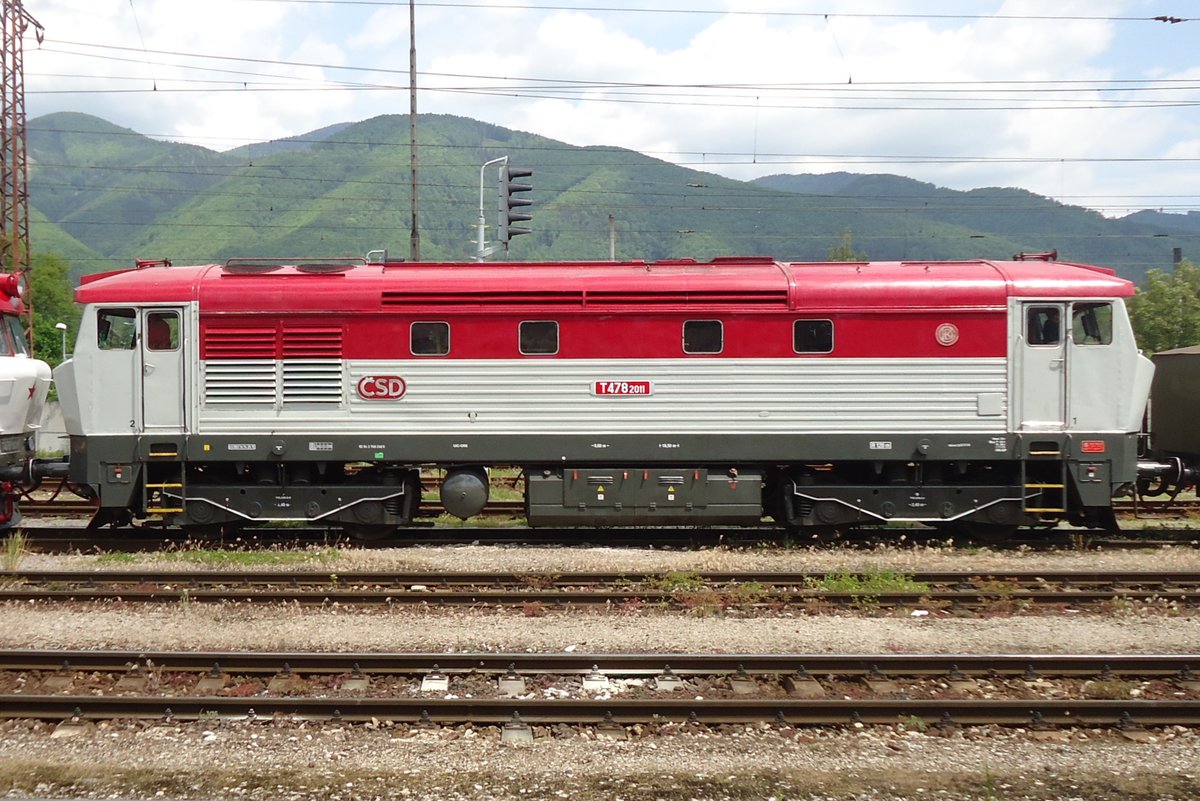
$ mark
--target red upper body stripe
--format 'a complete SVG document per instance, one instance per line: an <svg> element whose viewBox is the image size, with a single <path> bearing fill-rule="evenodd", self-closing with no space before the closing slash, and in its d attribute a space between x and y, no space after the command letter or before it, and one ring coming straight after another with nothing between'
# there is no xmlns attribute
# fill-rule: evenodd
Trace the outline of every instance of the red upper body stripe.
<svg viewBox="0 0 1200 801"><path fill-rule="evenodd" d="M341 356L347 359L479 359L552 358L585 359L741 358L964 358L1005 357L1007 346L1007 318L1003 312L975 313L854 314L821 316L832 321L834 334L832 353L798 354L793 350L793 322L803 314L737 316L707 315L663 315L640 317L539 314L456 317L436 314L407 317L376 313L345 322ZM289 358L285 343L291 330L321 318L291 317L281 326L259 316L221 315L202 319L201 359ZM521 356L519 349L519 325L522 320L557 320L560 347L554 356ZM718 354L684 354L682 345L683 324L686 319L722 319L722 349ZM449 322L451 351L443 356L413 356L410 341L411 322ZM951 346L939 343L938 328L950 322L959 334Z"/></svg>
<svg viewBox="0 0 1200 801"><path fill-rule="evenodd" d="M218 265L141 268L89 279L75 292L78 302L97 304L198 304L202 328L201 358L312 358L383 359L412 358L408 328L414 320L450 322L450 352L444 356L414 358L522 358L517 347L517 325L524 320L555 320L560 327L558 358L627 358L1004 357L1008 351L1007 310L1010 297L1062 299L1132 296L1134 285L1101 268L1038 261L898 262L796 264L757 259L723 259L709 263L403 263L326 268L282 265L262 272ZM682 322L691 319L715 319L723 322L723 348L719 354L685 355L682 350ZM796 319L832 319L835 345L831 354L795 354L791 326ZM948 323L954 335L939 338L938 329Z"/></svg>

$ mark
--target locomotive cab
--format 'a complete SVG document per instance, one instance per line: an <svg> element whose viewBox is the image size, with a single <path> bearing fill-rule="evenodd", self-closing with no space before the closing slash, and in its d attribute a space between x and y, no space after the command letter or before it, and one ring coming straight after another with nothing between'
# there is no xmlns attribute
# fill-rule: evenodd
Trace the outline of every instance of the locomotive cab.
<svg viewBox="0 0 1200 801"><path fill-rule="evenodd" d="M1010 354L1018 404L1011 421L1020 451L1021 481L1024 514L1042 517L1066 516L1076 522L1115 527L1110 499L1121 487L1136 480L1136 438L1149 395L1154 365L1139 352L1124 302L1120 297L1090 298L1023 299L1014 305L1010 323L1014 332Z"/></svg>

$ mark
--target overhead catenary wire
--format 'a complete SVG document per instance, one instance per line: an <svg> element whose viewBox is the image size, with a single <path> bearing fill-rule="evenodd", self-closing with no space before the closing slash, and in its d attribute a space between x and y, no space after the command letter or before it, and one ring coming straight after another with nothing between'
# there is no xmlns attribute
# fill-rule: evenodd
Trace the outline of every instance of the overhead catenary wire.
<svg viewBox="0 0 1200 801"><path fill-rule="evenodd" d="M810 18L814 19L843 17L852 18L955 20L1052 21L1154 22L1174 24L1189 22L1194 20L1172 15L1138 16L998 13L994 14L895 12L863 12L766 10L632 7L626 6L591 6L538 3L523 4L467 2L416 2L416 7L447 8L497 9L530 11L566 11L645 14ZM403 0L237 0L243 3L267 3L301 5L396 7L408 4Z"/></svg>

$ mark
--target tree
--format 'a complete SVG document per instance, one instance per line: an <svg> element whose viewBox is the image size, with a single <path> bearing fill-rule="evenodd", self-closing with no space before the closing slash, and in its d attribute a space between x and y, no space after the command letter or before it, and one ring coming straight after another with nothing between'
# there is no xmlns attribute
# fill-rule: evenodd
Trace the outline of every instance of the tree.
<svg viewBox="0 0 1200 801"><path fill-rule="evenodd" d="M1200 267L1185 258L1171 274L1157 269L1148 271L1146 284L1128 304L1132 322L1139 346L1149 353L1180 347L1200 344Z"/></svg>
<svg viewBox="0 0 1200 801"><path fill-rule="evenodd" d="M63 336L61 331L54 326L59 322L67 324L67 350L69 351L78 328L79 312L73 301L73 294L68 275L69 262L53 254L41 254L34 256L29 274L30 290L34 313L33 343L35 355L53 366L61 361Z"/></svg>
<svg viewBox="0 0 1200 801"><path fill-rule="evenodd" d="M864 262L868 260L867 255L863 252L858 252L854 251L853 235L850 229L845 229L838 244L829 248L828 253L829 261L850 262Z"/></svg>

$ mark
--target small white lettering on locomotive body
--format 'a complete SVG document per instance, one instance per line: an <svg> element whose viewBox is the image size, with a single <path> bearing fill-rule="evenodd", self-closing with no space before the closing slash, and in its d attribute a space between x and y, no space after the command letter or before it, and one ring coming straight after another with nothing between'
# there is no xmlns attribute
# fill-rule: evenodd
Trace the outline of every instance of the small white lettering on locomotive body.
<svg viewBox="0 0 1200 801"><path fill-rule="evenodd" d="M228 451L254 451L257 449L257 445L253 443L232 443L227 446Z"/></svg>
<svg viewBox="0 0 1200 801"><path fill-rule="evenodd" d="M888 441L869 441L869 450L892 450L892 442Z"/></svg>
<svg viewBox="0 0 1200 801"><path fill-rule="evenodd" d="M333 451L334 447L332 441L314 441L309 443L309 451L322 452Z"/></svg>

